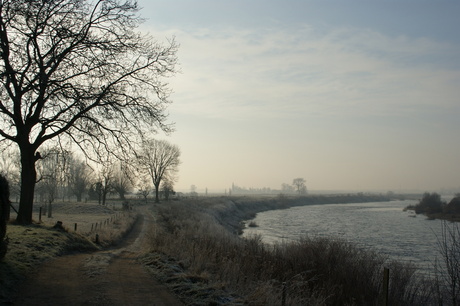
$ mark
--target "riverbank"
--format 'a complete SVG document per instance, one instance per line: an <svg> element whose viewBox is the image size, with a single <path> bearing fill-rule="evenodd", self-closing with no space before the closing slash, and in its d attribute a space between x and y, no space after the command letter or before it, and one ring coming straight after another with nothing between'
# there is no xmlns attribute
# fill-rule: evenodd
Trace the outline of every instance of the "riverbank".
<svg viewBox="0 0 460 306"><path fill-rule="evenodd" d="M212 205L212 213L217 219L221 220L228 230L234 233L241 234L244 227L243 221L253 219L257 213L271 210L286 209L298 206L330 204L338 204L376 202L387 202L395 199L387 196L357 193L359 194L325 195L287 196L281 195L274 197L238 196L214 198L210 201L206 198L200 198L204 206L210 206L205 202L225 202L227 205L219 204Z"/></svg>
<svg viewBox="0 0 460 306"><path fill-rule="evenodd" d="M370 250L363 250L348 242L335 238L305 238L295 242L265 245L258 236L241 239L237 234L241 229L242 221L250 219L258 212L303 205L365 202L365 196L358 197L346 196L323 196L306 199L278 197L272 198L229 197L184 199L177 201L155 205L153 211L157 218L156 225L151 234L151 251L142 259L144 263L157 273L157 277L183 300L192 302L198 296L205 296L203 303L231 304L278 305L284 302L288 305L331 305L346 304L371 305L380 303L382 296L382 272L384 266L391 268L391 274L389 299L392 305L426 305L434 299L435 291L432 283L420 280L415 275L415 270L412 265L398 263ZM193 288L176 284L178 279L184 283L193 284ZM366 198L374 202L384 198L374 196Z"/></svg>

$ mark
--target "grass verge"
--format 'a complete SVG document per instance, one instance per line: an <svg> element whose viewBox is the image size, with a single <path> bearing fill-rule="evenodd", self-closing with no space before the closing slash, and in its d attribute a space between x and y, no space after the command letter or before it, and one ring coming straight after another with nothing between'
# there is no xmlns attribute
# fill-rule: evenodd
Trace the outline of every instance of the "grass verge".
<svg viewBox="0 0 460 306"><path fill-rule="evenodd" d="M390 267L391 273L389 299L391 305L428 305L434 300L434 286L428 281L415 276L415 267L392 261L370 250L363 250L348 242L334 238L306 237L296 242L265 245L258 236L244 239L235 234L244 219L258 211L265 210L270 207L280 207L279 199L266 200L213 198L184 200L157 205L155 211L157 222L151 233L151 252L142 259L186 304L195 305L236 305L240 304L259 305L307 305L376 305L382 302L382 283L384 266ZM193 289L182 290L184 284L189 284Z"/></svg>

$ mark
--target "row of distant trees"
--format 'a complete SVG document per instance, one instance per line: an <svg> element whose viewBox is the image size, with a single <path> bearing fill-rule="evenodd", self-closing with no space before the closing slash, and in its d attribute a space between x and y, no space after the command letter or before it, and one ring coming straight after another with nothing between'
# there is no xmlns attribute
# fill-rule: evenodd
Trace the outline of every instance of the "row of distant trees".
<svg viewBox="0 0 460 306"><path fill-rule="evenodd" d="M283 183L281 187L283 193L292 193L294 192L303 195L307 194L306 180L303 178L294 178L292 184Z"/></svg>
<svg viewBox="0 0 460 306"><path fill-rule="evenodd" d="M62 148L52 148L42 151L40 159L37 163L37 181L35 197L35 202L50 204L59 199L63 200L73 198L79 203L84 199L96 200L100 204L105 205L108 194L118 194L119 198L124 200L127 194L135 191L146 200L153 190L156 202L160 201L160 192L166 198L173 193L174 184L180 162L180 148L164 140L156 140L152 139L144 142L141 150L128 161L119 160L108 155L104 163L94 163L83 156ZM10 182L12 197L19 197L20 183L20 155L13 147L2 152L0 164L1 172Z"/></svg>
<svg viewBox="0 0 460 306"><path fill-rule="evenodd" d="M283 183L281 186L281 193L286 194L296 194L303 195L307 194L306 180L303 178L294 178L292 184ZM279 190L273 190L269 187L257 188L246 188L238 186L233 183L229 191L230 194L269 194L274 192L279 193Z"/></svg>

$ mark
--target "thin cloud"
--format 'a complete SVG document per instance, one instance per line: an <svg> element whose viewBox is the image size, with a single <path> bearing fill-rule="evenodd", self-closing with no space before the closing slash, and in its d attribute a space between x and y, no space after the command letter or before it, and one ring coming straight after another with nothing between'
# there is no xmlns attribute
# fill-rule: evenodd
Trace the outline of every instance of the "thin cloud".
<svg viewBox="0 0 460 306"><path fill-rule="evenodd" d="M267 31L232 29L202 29L190 31L180 30L171 31L181 44L180 58L183 73L173 80L176 101L175 111L190 113L194 112L213 117L251 117L256 110L259 116L269 116L289 115L289 108L292 115L313 111L330 116L336 114L345 115L353 106L353 113L357 107L362 114L375 113L376 108L385 113L392 113L396 106L401 110L433 105L448 107L456 104L459 91L460 71L454 67L449 69L439 58L432 62L425 60L457 51L456 46L440 45L427 39L393 38L369 30L339 29L321 36L308 26L294 30L290 29Z"/></svg>

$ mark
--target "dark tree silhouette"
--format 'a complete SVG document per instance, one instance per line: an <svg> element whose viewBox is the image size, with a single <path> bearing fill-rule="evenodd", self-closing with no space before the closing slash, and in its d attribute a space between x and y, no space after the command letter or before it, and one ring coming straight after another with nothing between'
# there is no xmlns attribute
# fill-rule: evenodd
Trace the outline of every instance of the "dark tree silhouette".
<svg viewBox="0 0 460 306"><path fill-rule="evenodd" d="M0 175L0 260L2 260L6 253L7 249L8 242L5 238L6 232L6 226L8 221L10 201L9 200L9 186L8 182L5 177Z"/></svg>
<svg viewBox="0 0 460 306"><path fill-rule="evenodd" d="M425 192L422 198L419 202L415 207L415 210L416 214L431 214L443 212L442 211L445 204L442 200L440 195L439 194L434 192L434 193Z"/></svg>
<svg viewBox="0 0 460 306"><path fill-rule="evenodd" d="M60 141L64 138L69 138L87 154L96 157L98 152L130 149L132 141L147 130L158 129L168 132L172 127L166 123L167 116L164 111L169 99L169 89L163 78L170 77L175 71L177 45L173 39L164 45L150 37L134 31L140 22L137 3L130 0L53 0L49 1L11 0L1 0L0 5L0 137L18 145L21 165L21 184L18 223L32 223L33 200L37 174L35 164L40 157L38 150L45 142Z"/></svg>

